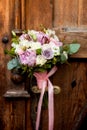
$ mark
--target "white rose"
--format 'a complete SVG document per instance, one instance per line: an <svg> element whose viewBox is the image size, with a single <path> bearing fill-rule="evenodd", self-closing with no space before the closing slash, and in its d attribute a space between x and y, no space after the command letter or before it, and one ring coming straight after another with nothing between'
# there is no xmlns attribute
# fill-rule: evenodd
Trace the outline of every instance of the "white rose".
<svg viewBox="0 0 87 130"><path fill-rule="evenodd" d="M50 44L43 44L42 46L42 50L48 50L46 49L51 48Z"/></svg>
<svg viewBox="0 0 87 130"><path fill-rule="evenodd" d="M24 49L24 47L28 49L30 46L30 42L27 40L23 40L19 42L19 43L22 49L23 47Z"/></svg>
<svg viewBox="0 0 87 130"><path fill-rule="evenodd" d="M59 46L56 45L52 42L49 43L54 54L54 56L56 56L60 55L60 50Z"/></svg>
<svg viewBox="0 0 87 130"><path fill-rule="evenodd" d="M38 55L36 59L36 65L40 65L41 66L45 64L47 60L41 55Z"/></svg>
<svg viewBox="0 0 87 130"><path fill-rule="evenodd" d="M39 42L34 42L32 41L30 45L30 46L32 50L36 50L41 48L41 43Z"/></svg>

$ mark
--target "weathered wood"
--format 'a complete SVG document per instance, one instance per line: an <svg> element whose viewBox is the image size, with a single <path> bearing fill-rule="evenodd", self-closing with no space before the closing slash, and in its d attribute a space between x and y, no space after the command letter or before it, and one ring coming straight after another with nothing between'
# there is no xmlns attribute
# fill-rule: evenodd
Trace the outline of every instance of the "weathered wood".
<svg viewBox="0 0 87 130"><path fill-rule="evenodd" d="M81 47L80 48L78 52L72 56L70 57L77 58L87 58L87 33L85 29L84 31L84 29L80 31L79 29L74 29L76 30L73 29L65 28L65 31L59 31L62 29L55 29L56 33L58 36L61 42L62 40L64 44L65 44L69 43L67 44L74 42L79 43Z"/></svg>
<svg viewBox="0 0 87 130"><path fill-rule="evenodd" d="M55 0L54 5L54 27L61 26L65 26L65 27L69 26L67 27L72 26L77 26L78 16L78 0L73 0L71 3L71 0L66 0L68 1L62 0Z"/></svg>
<svg viewBox="0 0 87 130"><path fill-rule="evenodd" d="M87 7L87 1L85 0L73 0L71 3L71 0L66 0L68 1L62 0L55 0L54 5L54 27L60 26L67 27L71 26L73 27L77 26L76 27L80 26L78 27L84 27L84 29L87 25L87 17L86 13Z"/></svg>
<svg viewBox="0 0 87 130"><path fill-rule="evenodd" d="M17 89L11 89L7 91L3 96L7 98L29 98L30 96L27 91L21 89L17 90L19 89L15 90Z"/></svg>
<svg viewBox="0 0 87 130"><path fill-rule="evenodd" d="M17 99L17 101L15 100L7 100L2 96L6 93L5 92L16 87L22 87L19 85L15 85L11 80L11 75L10 71L7 70L7 63L10 58L10 57L5 55L4 52L5 49L9 49L10 47L11 30L15 29L16 28L20 29L21 25L20 27L20 1L16 0L17 1L13 0L2 0L4 1L0 1L0 32L0 41L1 41L4 35L8 35L9 39L9 43L7 44L6 45L1 42L0 42L1 46L0 47L0 114L0 130L20 130L25 130L25 101L24 99L20 100ZM23 84L21 84L22 86L23 89ZM5 5L5 9L4 7Z"/></svg>
<svg viewBox="0 0 87 130"><path fill-rule="evenodd" d="M20 29L21 27L21 14L20 16L21 12L21 1L19 0L15 0L15 4L14 8L15 14L15 29Z"/></svg>
<svg viewBox="0 0 87 130"><path fill-rule="evenodd" d="M43 0L40 0L42 1L37 0L34 2L31 0L26 0L26 28L29 29L38 29L42 23L45 27L52 27L52 4L50 0L45 0L47 1Z"/></svg>
<svg viewBox="0 0 87 130"><path fill-rule="evenodd" d="M79 114L79 115L76 120L73 126L72 130L76 130L87 129L84 127L86 126L87 122L86 124L87 116L87 104L85 104L82 109L80 113ZM82 125L86 125L84 126Z"/></svg>
<svg viewBox="0 0 87 130"><path fill-rule="evenodd" d="M71 62L69 66L67 65L58 66L58 70L54 76L53 79L53 83L60 86L61 88L61 93L59 95L55 95L55 126L54 125L55 130L58 128L60 130L62 130L64 128L67 130L72 130L74 121L76 120L79 115L79 114L85 103L87 98L86 94L87 92L86 88L87 80L86 81L87 75L86 76L87 67L86 62L82 62L78 61L76 62ZM76 86L73 88L72 89L71 84L73 80L76 80Z"/></svg>
<svg viewBox="0 0 87 130"><path fill-rule="evenodd" d="M55 115L54 130L72 130L75 120L77 120L80 112L87 100L87 61L83 59L87 58L87 19L86 11L87 9L87 1L85 0L54 0L56 1L50 0L40 0L42 1L36 0L35 2L31 0L2 0L0 3L0 41L2 41L2 37L5 35L9 35L9 43L6 45L1 42L0 51L0 125L0 130L32 130L30 115L30 100L18 99L11 99L11 97L8 101L7 99L3 98L3 94L10 89L12 89L16 87L20 87L20 89L24 89L24 85L14 85L10 78L11 74L7 69L6 64L10 57L4 55L4 49L9 49L11 46L10 47L11 30L15 29L39 29L39 25L42 24L47 27L50 28L55 28L56 32L59 37L60 41L64 40L64 44L69 43L74 40L76 40L81 44L81 48L77 54L72 57L77 60L73 61L70 58L71 62L70 65L64 65L58 66L58 70L53 77L53 84L61 87L61 92L59 95L55 95L54 97L55 103L54 107L55 111ZM42 128L44 130L48 130L48 110L46 109L47 110L42 110L42 118L41 122ZM65 29L61 32L57 29L58 27L62 28L63 27L67 27L67 29ZM72 89L72 82L75 80L76 84ZM73 27L77 28L75 29L77 30L72 30ZM81 27L81 30L78 30L78 27ZM80 61L80 59L81 58L84 60ZM29 89L29 86L26 87ZM35 105L34 108L35 110Z"/></svg>
<svg viewBox="0 0 87 130"><path fill-rule="evenodd" d="M25 14L26 16L25 11L26 13L25 9L26 11L25 0L21 0L21 15L20 13L21 17L21 29L24 30L25 30L25 25L26 19Z"/></svg>

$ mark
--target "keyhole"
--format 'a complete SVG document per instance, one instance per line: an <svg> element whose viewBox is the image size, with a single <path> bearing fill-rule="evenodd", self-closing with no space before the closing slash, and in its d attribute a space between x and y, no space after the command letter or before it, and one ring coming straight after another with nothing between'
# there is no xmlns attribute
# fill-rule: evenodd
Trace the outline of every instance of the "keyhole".
<svg viewBox="0 0 87 130"><path fill-rule="evenodd" d="M76 85L76 80L74 79L71 83L71 87L74 88Z"/></svg>

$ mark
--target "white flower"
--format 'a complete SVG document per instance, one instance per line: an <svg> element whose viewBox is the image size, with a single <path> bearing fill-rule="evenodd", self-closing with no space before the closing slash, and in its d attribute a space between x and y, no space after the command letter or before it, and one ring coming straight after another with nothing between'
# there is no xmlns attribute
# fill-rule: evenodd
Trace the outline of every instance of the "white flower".
<svg viewBox="0 0 87 130"><path fill-rule="evenodd" d="M51 48L50 44L43 44L42 47L43 51L44 50Z"/></svg>
<svg viewBox="0 0 87 130"><path fill-rule="evenodd" d="M66 58L67 59L68 59L68 55L66 51L63 51L63 53Z"/></svg>
<svg viewBox="0 0 87 130"><path fill-rule="evenodd" d="M47 29L46 32L47 35L52 36L50 35L55 35L55 31L51 30L52 29Z"/></svg>
<svg viewBox="0 0 87 130"><path fill-rule="evenodd" d="M45 64L47 60L41 55L38 55L36 58L36 65L40 65L41 66Z"/></svg>
<svg viewBox="0 0 87 130"><path fill-rule="evenodd" d="M59 41L59 38L56 36L55 31L51 30L52 29L47 29L46 32L46 34L50 36L51 38L52 36L55 40Z"/></svg>
<svg viewBox="0 0 87 130"><path fill-rule="evenodd" d="M39 33L35 30L28 30L28 33L29 35Z"/></svg>
<svg viewBox="0 0 87 130"><path fill-rule="evenodd" d="M21 48L26 48L27 50L30 46L30 41L26 40L23 40L19 42Z"/></svg>
<svg viewBox="0 0 87 130"><path fill-rule="evenodd" d="M56 45L52 42L49 43L54 54L54 56L56 56L60 55L60 47Z"/></svg>
<svg viewBox="0 0 87 130"><path fill-rule="evenodd" d="M30 46L32 50L36 50L41 48L41 43L39 42L35 42L31 41Z"/></svg>
<svg viewBox="0 0 87 130"><path fill-rule="evenodd" d="M17 45L19 45L13 42L11 45L13 48L16 48Z"/></svg>
<svg viewBox="0 0 87 130"><path fill-rule="evenodd" d="M17 44L15 48L15 53L18 54L22 54L24 52L22 48L21 48L19 44Z"/></svg>

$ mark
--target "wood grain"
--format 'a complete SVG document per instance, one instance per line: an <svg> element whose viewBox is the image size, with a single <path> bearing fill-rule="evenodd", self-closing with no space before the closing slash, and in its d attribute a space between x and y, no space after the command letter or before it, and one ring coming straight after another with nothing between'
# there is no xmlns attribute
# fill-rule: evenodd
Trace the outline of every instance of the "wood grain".
<svg viewBox="0 0 87 130"><path fill-rule="evenodd" d="M73 26L77 26L78 16L78 0L73 0L71 3L71 0L66 0L68 1L62 0L55 0L54 5L54 27L61 26L68 26L66 27Z"/></svg>
<svg viewBox="0 0 87 130"><path fill-rule="evenodd" d="M20 28L20 1L16 0L10 1L12 0L2 0L4 1L0 1L0 26L1 24L0 31L0 45L1 43L0 50L0 114L0 130L17 130L22 129L20 130L25 130L25 100L17 100L19 101L13 100L8 100L3 97L4 93L8 90L12 88L18 87L21 88L21 87L19 84L18 86L12 83L11 78L10 70L9 72L7 69L7 63L10 58L10 57L5 55L4 52L5 49L9 49L10 47L11 30L15 28ZM6 45L1 42L3 37L6 35L8 35L9 41L10 42ZM6 6L5 7L5 8L2 7ZM22 87L23 89L23 84Z"/></svg>
<svg viewBox="0 0 87 130"><path fill-rule="evenodd" d="M60 40L61 42L62 40L64 44L69 44L73 42L78 43L80 44L80 48L78 52L72 56L70 57L75 58L87 58L87 31L86 33L84 29L81 31L80 32L77 28L74 32L74 30L64 31L65 32L61 31L60 30L60 33L58 29L55 29L56 33ZM67 28L66 28L67 30L69 29Z"/></svg>
<svg viewBox="0 0 87 130"><path fill-rule="evenodd" d="M12 98L9 100L4 98L3 95L8 90L16 87L17 88L24 89L24 83L21 85L14 85L10 78L11 74L7 69L7 65L6 67L7 62L10 58L11 57L5 55L4 53L4 49L9 49L11 46L11 30L16 29L39 29L39 25L42 24L47 27L55 29L58 36L61 41L64 40L64 44L69 43L73 41L73 40L77 40L81 45L79 52L70 59L70 65L59 65L58 67L58 71L53 75L52 80L53 84L61 87L61 93L57 95L54 96L55 103L54 105L55 113L55 117L54 130L72 130L76 120L77 120L81 111L83 107L87 101L87 60L86 62L87 56L87 16L86 12L87 8L87 1L85 0L72 0L74 1L68 0L45 0L34 0L36 1L28 0L4 0L0 2L0 56L0 125L0 130L32 130L31 120L30 113L30 100L21 99L12 99ZM48 109L42 110L42 121L41 119L42 130L48 130L48 110L46 110ZM8 35L9 39L9 43L6 45L2 43L2 38L6 35ZM67 27L64 32L64 30L60 32L58 28ZM72 89L72 82L75 80L76 84ZM71 27L75 27L78 31L72 31ZM81 30L78 30L79 27L81 27ZM28 89L28 83L26 83Z"/></svg>
<svg viewBox="0 0 87 130"><path fill-rule="evenodd" d="M45 27L52 27L52 3L51 5L50 0L46 0L46 1L43 0L39 1L41 0L37 0L34 2L31 0L26 0L26 28L29 29L38 29L42 23Z"/></svg>

